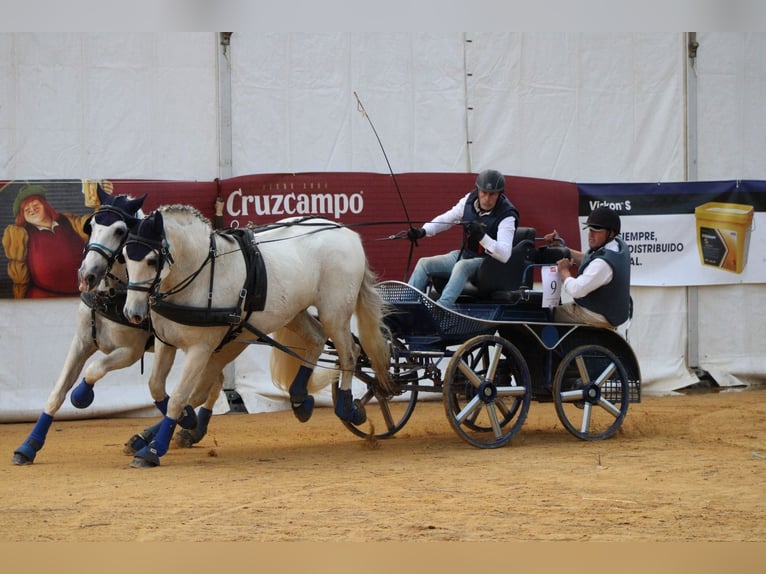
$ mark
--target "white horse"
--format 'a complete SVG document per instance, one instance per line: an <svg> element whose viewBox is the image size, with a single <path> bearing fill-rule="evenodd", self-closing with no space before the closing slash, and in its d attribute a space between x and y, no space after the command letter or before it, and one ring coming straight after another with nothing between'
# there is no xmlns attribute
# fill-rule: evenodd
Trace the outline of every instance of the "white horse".
<svg viewBox="0 0 766 574"><path fill-rule="evenodd" d="M32 464L38 451L43 448L52 421L83 369L87 360L99 350L102 354L87 365L80 385L72 392L71 401L77 408L85 408L92 403L94 396L93 385L111 371L130 366L143 355L151 338L151 332L147 324L137 325L114 319L115 315L121 315L127 284L127 276L123 265L116 261L130 227L138 221L137 216L145 198L134 199L127 196L113 196L103 192L99 185L98 192L101 205L84 227L89 236L82 265L79 271L80 289L84 293L77 310L75 336L72 341L62 370L32 431L23 443L14 451L12 462L17 465Z"/></svg>
<svg viewBox="0 0 766 574"><path fill-rule="evenodd" d="M191 206L175 205L161 207L134 227L123 250L130 279L124 313L132 321L138 324L150 315L157 338L186 352L179 384L173 390L160 429L149 445L136 453L132 466L157 466L164 455L182 409L193 394L204 396L210 385L202 373L207 369L222 368L253 342L271 343L291 363L300 365L289 388L293 410L300 421L308 420L313 410L313 398L308 391L313 369L329 336L337 350L342 378L334 412L342 419L361 425L366 415L352 400L351 384L358 354L350 329L351 316L356 313L360 341L384 387L388 384L389 347L382 331L385 304L374 287L375 275L370 270L359 235L338 223L320 218L283 220L257 233L247 229L214 232L208 220ZM306 348L292 350L267 335L284 329L299 334ZM318 319L307 310L312 307L317 311Z"/></svg>
<svg viewBox="0 0 766 574"><path fill-rule="evenodd" d="M144 215L139 211L147 195L137 200L126 196L113 196L106 193L98 186L99 208L85 226L89 239L78 274L80 292L85 293L92 292L101 281L96 302L103 300L103 293L108 292L113 302L107 312L99 313L98 348L108 355L89 366L82 381L72 392L71 401L76 408L87 408L94 399L93 385L108 372L134 363L147 351L153 351L158 367L152 371L148 386L155 405L164 416L169 398L166 389L166 381L177 350L153 338L149 319L138 326L126 320L122 314L127 290L127 274L121 251L130 230ZM194 406L186 405L179 423L183 430L175 435L178 446L189 447L200 441L204 436L223 382L223 372L208 374L219 390L203 398L195 397ZM127 440L124 451L128 454L133 454L149 442L160 426L154 425ZM56 394L61 401L70 386ZM78 334L83 334L80 320ZM200 407L197 413L193 410L196 405ZM104 366L103 370L95 371L99 366ZM83 360L92 355L92 350Z"/></svg>

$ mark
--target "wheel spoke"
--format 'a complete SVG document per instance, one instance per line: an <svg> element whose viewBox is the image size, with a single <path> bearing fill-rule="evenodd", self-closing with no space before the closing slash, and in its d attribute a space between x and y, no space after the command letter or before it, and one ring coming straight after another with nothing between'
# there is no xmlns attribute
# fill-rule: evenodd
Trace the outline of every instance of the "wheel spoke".
<svg viewBox="0 0 766 574"><path fill-rule="evenodd" d="M498 439L503 436L503 432L499 421L497 416L497 412L494 403L488 403L486 409L495 438Z"/></svg>
<svg viewBox="0 0 766 574"><path fill-rule="evenodd" d="M479 411L481 407L482 403L478 396L474 396L466 405L460 412L455 415L455 418L457 422L462 424L465 421L467 417L473 415Z"/></svg>
<svg viewBox="0 0 766 574"><path fill-rule="evenodd" d="M607 400L602 396L599 401L598 405L616 418L621 415L621 410L615 405L611 402Z"/></svg>
<svg viewBox="0 0 766 574"><path fill-rule="evenodd" d="M494 380L498 365L500 360L502 356L502 347L498 345L493 345L491 349L487 349L491 355L490 359L490 363L487 370L487 380Z"/></svg>
<svg viewBox="0 0 766 574"><path fill-rule="evenodd" d="M576 390L564 391L558 394L562 402L568 403L572 403L584 400L582 388Z"/></svg>
<svg viewBox="0 0 766 574"><path fill-rule="evenodd" d="M607 380L611 379L617 369L616 365L614 363L610 363L602 372L597 378L595 382L599 387Z"/></svg>
<svg viewBox="0 0 766 574"><path fill-rule="evenodd" d="M474 371L464 360L460 360L457 366L457 368L468 380L473 386L473 387L478 388L482 382L480 378Z"/></svg>
<svg viewBox="0 0 766 574"><path fill-rule="evenodd" d="M589 403L585 403L583 410L583 414L580 429L581 433L587 434L589 430L590 426L592 411L592 405Z"/></svg>

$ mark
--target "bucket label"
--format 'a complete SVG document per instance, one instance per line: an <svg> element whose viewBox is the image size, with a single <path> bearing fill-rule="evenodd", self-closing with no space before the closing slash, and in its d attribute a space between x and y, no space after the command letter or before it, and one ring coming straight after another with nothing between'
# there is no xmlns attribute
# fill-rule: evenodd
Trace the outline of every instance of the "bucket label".
<svg viewBox="0 0 766 574"><path fill-rule="evenodd" d="M701 226L699 235L702 260L703 264L735 271L737 262L736 253L737 232L732 230L721 230L713 228Z"/></svg>

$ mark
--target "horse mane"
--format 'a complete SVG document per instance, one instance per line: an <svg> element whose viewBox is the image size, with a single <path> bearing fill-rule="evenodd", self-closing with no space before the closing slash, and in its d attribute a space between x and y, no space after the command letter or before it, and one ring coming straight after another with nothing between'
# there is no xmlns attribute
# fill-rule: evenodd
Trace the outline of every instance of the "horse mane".
<svg viewBox="0 0 766 574"><path fill-rule="evenodd" d="M187 204L169 204L160 206L154 211L170 214L178 214L191 216L199 220L212 229L212 225L209 219L202 214L197 208Z"/></svg>

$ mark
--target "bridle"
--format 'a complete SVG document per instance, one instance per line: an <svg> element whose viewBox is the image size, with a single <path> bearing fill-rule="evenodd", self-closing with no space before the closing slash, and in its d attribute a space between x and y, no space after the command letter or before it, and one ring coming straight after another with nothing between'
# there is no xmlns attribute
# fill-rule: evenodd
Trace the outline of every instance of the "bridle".
<svg viewBox="0 0 766 574"><path fill-rule="evenodd" d="M130 245L141 245L145 247L150 251L156 252L159 258L156 268L156 272L154 277L150 279L139 281L128 281L127 288L129 290L145 292L152 294L156 291L160 282L162 271L166 262L171 266L174 262L173 258L169 250L169 245L164 235L164 230L161 237L157 239L146 238L139 235L139 231L146 220L143 220L137 227L137 231L131 231L124 242L126 248Z"/></svg>
<svg viewBox="0 0 766 574"><path fill-rule="evenodd" d="M87 219L83 226L83 230L88 234L89 239L84 248L83 253L83 257L92 251L102 256L106 261L107 267L106 272L104 277L117 281L118 283L125 284L122 279L114 275L111 271L114 263L118 261L124 264L124 259L122 258L121 251L127 239L127 236L123 237L116 249L112 249L101 243L89 241L92 230L91 220L103 214L111 214L127 225L132 216L123 210L109 205L101 205L97 211L91 217Z"/></svg>

